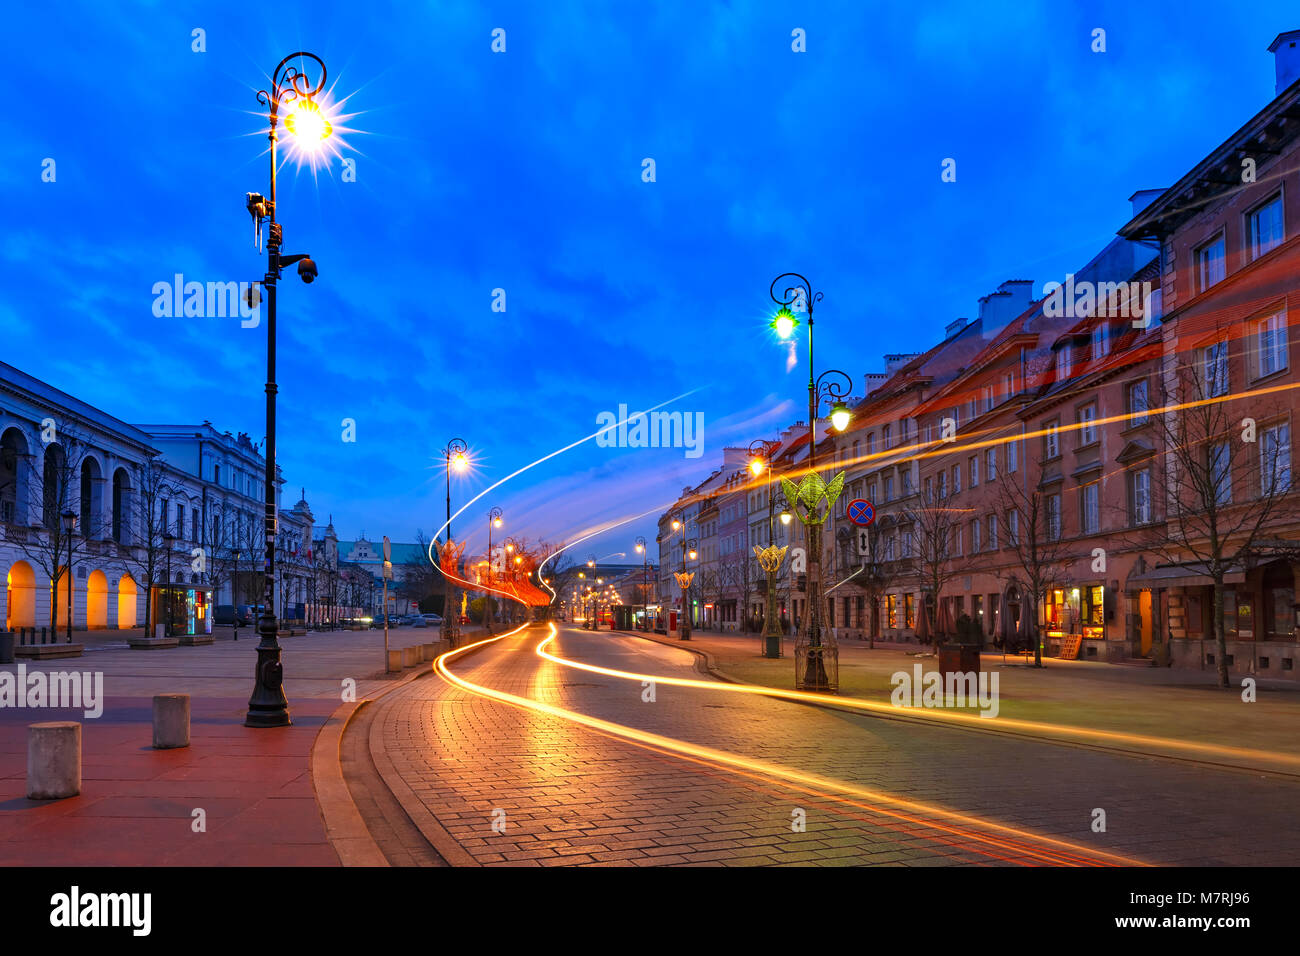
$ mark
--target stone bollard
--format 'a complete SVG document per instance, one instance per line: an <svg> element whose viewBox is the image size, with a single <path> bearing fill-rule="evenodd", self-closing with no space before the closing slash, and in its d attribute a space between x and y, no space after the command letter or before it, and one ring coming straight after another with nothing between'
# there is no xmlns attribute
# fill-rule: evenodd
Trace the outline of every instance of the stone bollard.
<svg viewBox="0 0 1300 956"><path fill-rule="evenodd" d="M402 668L403 655L401 649L389 649L387 653L388 658L387 667L389 673L401 672Z"/></svg>
<svg viewBox="0 0 1300 956"><path fill-rule="evenodd" d="M403 667L412 667L419 663L420 649L414 646L403 648L402 653L402 663Z"/></svg>
<svg viewBox="0 0 1300 956"><path fill-rule="evenodd" d="M437 647L436 643L425 643L421 645L424 661L433 661L437 656Z"/></svg>
<svg viewBox="0 0 1300 956"><path fill-rule="evenodd" d="M187 748L190 744L190 698L188 694L174 693L158 694L153 697L153 748L158 749Z"/></svg>
<svg viewBox="0 0 1300 956"><path fill-rule="evenodd" d="M27 798L41 800L60 799L79 795L81 787L81 723L72 721L30 723L28 730Z"/></svg>

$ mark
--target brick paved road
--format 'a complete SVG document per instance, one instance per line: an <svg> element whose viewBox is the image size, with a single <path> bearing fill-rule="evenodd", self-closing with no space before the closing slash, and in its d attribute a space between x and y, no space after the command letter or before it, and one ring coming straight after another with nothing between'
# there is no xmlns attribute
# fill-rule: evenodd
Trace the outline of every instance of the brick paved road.
<svg viewBox="0 0 1300 956"><path fill-rule="evenodd" d="M474 694L433 675L379 701L365 730L383 756L376 765L430 836L453 841L474 861L485 865L864 864L936 865L1086 859L1090 849L1165 864L1293 864L1300 861L1300 834L1293 824L1300 782L842 713L759 697L657 684L654 703L642 701L642 684L567 668L532 653L544 632L535 629L452 664L453 673L473 683L644 731L802 771L926 806L935 806L1071 842L1080 851L948 822L934 814L898 809L889 801L813 791L782 779L637 745L548 713L538 713ZM629 671L699 678L693 654L631 637L565 628L553 649L562 656ZM385 847L394 863L430 859L427 846L416 846L415 829L387 827ZM1092 809L1107 813L1107 833L1091 832ZM806 831L792 831L792 813L806 812ZM494 810L505 811L503 833L492 828Z"/></svg>

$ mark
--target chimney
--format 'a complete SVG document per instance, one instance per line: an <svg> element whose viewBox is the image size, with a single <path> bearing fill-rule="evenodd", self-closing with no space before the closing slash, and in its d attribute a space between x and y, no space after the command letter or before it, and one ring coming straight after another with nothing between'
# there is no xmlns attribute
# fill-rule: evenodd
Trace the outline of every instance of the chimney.
<svg viewBox="0 0 1300 956"><path fill-rule="evenodd" d="M1300 78L1300 49L1297 45L1300 41L1300 30L1292 30L1278 35L1267 50L1275 55L1275 73L1276 77L1275 96L1279 95Z"/></svg>
<svg viewBox="0 0 1300 956"><path fill-rule="evenodd" d="M1132 205L1132 217L1134 218L1166 191L1162 189L1144 189L1136 192L1129 198Z"/></svg>

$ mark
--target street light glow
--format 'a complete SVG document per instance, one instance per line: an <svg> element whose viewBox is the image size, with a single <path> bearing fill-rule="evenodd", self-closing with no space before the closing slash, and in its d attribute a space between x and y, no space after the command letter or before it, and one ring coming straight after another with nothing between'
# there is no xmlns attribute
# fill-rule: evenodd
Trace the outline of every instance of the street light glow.
<svg viewBox="0 0 1300 956"><path fill-rule="evenodd" d="M790 338L798 324L798 320L787 307L782 306L776 314L771 324L778 337L785 340Z"/></svg>
<svg viewBox="0 0 1300 956"><path fill-rule="evenodd" d="M312 149L332 135L333 127L316 102L309 98L299 98L286 119L286 127L305 149Z"/></svg>
<svg viewBox="0 0 1300 956"><path fill-rule="evenodd" d="M750 471L756 476L761 475L764 470L764 463L761 458L755 457L750 461Z"/></svg>
<svg viewBox="0 0 1300 956"><path fill-rule="evenodd" d="M458 473L464 473L468 468L470 463L466 452L457 451L452 457L451 461L452 469Z"/></svg>
<svg viewBox="0 0 1300 956"><path fill-rule="evenodd" d="M851 414L846 405L842 402L837 402L831 412L831 421L834 428L838 431L843 431L848 425L851 419Z"/></svg>

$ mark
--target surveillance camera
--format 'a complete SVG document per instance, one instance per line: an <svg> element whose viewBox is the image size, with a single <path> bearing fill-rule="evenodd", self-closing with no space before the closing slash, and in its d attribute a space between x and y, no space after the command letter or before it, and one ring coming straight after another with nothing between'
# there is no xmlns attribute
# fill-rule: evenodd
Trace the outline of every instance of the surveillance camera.
<svg viewBox="0 0 1300 956"><path fill-rule="evenodd" d="M264 217L266 214L264 197L261 194L250 192L246 194L246 208L249 213L255 217Z"/></svg>
<svg viewBox="0 0 1300 956"><path fill-rule="evenodd" d="M301 279L306 283L312 283L318 274L317 266L310 258L305 257L298 262L298 272Z"/></svg>

